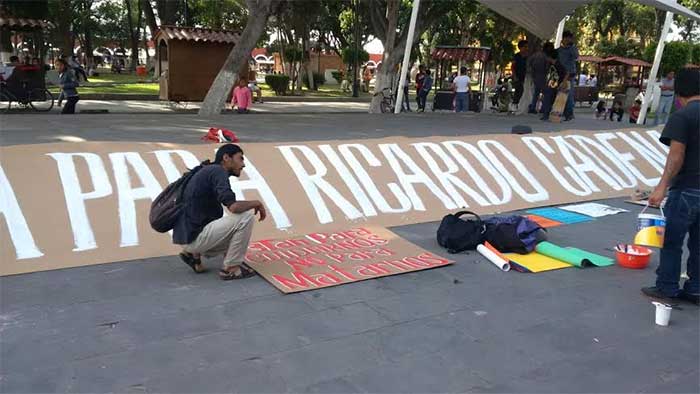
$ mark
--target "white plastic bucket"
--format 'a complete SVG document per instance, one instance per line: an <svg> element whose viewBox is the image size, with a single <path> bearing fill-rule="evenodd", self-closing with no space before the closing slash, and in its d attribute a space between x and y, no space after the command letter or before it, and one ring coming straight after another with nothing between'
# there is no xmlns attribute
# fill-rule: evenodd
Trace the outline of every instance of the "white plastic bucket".
<svg viewBox="0 0 700 394"><path fill-rule="evenodd" d="M662 247L663 243L666 220L662 210L660 215L645 213L645 212L648 207L647 205L637 217L637 233L634 244L656 247Z"/></svg>
<svg viewBox="0 0 700 394"><path fill-rule="evenodd" d="M662 326L668 326L670 319L672 307L668 305L661 303L657 302L653 302L656 308L655 315L655 324Z"/></svg>

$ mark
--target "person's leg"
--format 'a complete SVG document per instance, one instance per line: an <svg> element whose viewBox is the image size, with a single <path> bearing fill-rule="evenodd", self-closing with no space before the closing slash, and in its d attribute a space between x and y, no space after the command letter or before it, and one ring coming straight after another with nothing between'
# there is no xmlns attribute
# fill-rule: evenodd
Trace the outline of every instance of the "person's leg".
<svg viewBox="0 0 700 394"><path fill-rule="evenodd" d="M213 257L227 253L230 248L232 239L236 236L236 232L240 232L246 226L252 227L254 211L250 210L239 214L235 214L225 215L220 218L209 223L204 227L196 239L191 243L183 247L184 252L196 255L203 255L207 257Z"/></svg>
<svg viewBox="0 0 700 394"><path fill-rule="evenodd" d="M254 210L249 210L237 215L237 220L235 226L235 230L230 239L223 263L224 269L228 270L245 262L245 257L252 234L255 221Z"/></svg>
<svg viewBox="0 0 700 394"><path fill-rule="evenodd" d="M661 100L662 109L661 110L661 116L657 116L656 119L659 119L664 124L666 124L668 120L671 110L673 103L673 96L669 96L671 97L662 97Z"/></svg>
<svg viewBox="0 0 700 394"><path fill-rule="evenodd" d="M563 114L566 119L572 119L574 116L574 108L575 104L574 97L574 90L573 79L569 84L570 87L568 92L566 106Z"/></svg>
<svg viewBox="0 0 700 394"><path fill-rule="evenodd" d="M554 98L556 94L556 90L549 87L547 87L544 91L542 103L542 111L543 115L540 120L545 120L549 119Z"/></svg>
<svg viewBox="0 0 700 394"><path fill-rule="evenodd" d="M405 94L404 100L406 104L406 107L409 112L411 112L410 103L409 89L407 86L404 90Z"/></svg>
<svg viewBox="0 0 700 394"><path fill-rule="evenodd" d="M470 93L468 92L467 91L464 95L464 112L469 112L470 110L469 106L470 102Z"/></svg>
<svg viewBox="0 0 700 394"><path fill-rule="evenodd" d="M514 94L512 102L513 102L514 106L518 106L524 91L524 81L519 80L514 82Z"/></svg>
<svg viewBox="0 0 700 394"><path fill-rule="evenodd" d="M542 93L542 89L540 87L536 86L535 86L531 102L528 108L528 111L532 113L536 113L537 103L539 99L540 94Z"/></svg>
<svg viewBox="0 0 700 394"><path fill-rule="evenodd" d="M78 101L78 97L74 96L75 97L69 97L66 99L66 103L63 108L61 113L64 114L74 114L77 101Z"/></svg>
<svg viewBox="0 0 700 394"><path fill-rule="evenodd" d="M463 93L456 93L455 96L455 112L458 113L462 111L463 101Z"/></svg>
<svg viewBox="0 0 700 394"><path fill-rule="evenodd" d="M687 245L689 253L687 261L687 272L688 278L685 282L683 288L684 292L695 295L700 294L700 190L688 190L683 193L683 197L690 208L690 216Z"/></svg>
<svg viewBox="0 0 700 394"><path fill-rule="evenodd" d="M664 207L664 213L666 217L666 222L663 247L660 252L659 265L656 271L657 276L656 283L656 288L663 294L668 297L674 297L678 296L681 267L681 261L683 246L683 242L689 226L689 207L686 202L682 197L681 191L677 190L671 190L668 194L666 205Z"/></svg>

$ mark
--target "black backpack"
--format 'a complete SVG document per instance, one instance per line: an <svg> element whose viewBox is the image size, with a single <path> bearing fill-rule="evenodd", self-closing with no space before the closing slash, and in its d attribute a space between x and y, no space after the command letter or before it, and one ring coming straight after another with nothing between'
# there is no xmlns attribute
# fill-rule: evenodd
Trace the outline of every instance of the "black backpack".
<svg viewBox="0 0 700 394"><path fill-rule="evenodd" d="M447 248L449 253L459 253L465 250L475 250L477 246L483 242L486 230L486 226L478 215L469 211L460 211L455 214L451 214L444 216L437 231L437 241L439 245ZM472 215L477 219L463 220L459 218L466 214Z"/></svg>
<svg viewBox="0 0 700 394"><path fill-rule="evenodd" d="M173 229L184 206L182 199L185 188L188 183L195 173L205 166L210 164L208 159L196 167L191 169L183 174L180 178L167 186L156 198L152 203L149 216L150 225L155 231L163 233L167 232Z"/></svg>

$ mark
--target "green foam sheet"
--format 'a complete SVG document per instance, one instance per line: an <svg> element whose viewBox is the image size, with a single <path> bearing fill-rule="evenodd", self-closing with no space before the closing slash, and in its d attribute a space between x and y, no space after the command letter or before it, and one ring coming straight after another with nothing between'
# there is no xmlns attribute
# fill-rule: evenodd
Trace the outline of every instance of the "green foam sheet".
<svg viewBox="0 0 700 394"><path fill-rule="evenodd" d="M614 265L615 263L614 259L604 256L592 253L581 249L575 248L566 248L575 253L583 258L587 260L592 264L599 267Z"/></svg>
<svg viewBox="0 0 700 394"><path fill-rule="evenodd" d="M563 248L554 244L544 241L546 242L540 242L536 247L536 251L539 253L547 256L573 265L581 268L591 264L591 261L584 257L580 254L570 249Z"/></svg>

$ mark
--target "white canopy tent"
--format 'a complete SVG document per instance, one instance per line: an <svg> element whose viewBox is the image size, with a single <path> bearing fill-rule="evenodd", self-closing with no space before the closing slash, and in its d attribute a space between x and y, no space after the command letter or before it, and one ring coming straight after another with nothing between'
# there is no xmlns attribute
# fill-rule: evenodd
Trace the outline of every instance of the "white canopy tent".
<svg viewBox="0 0 700 394"><path fill-rule="evenodd" d="M594 2L596 0L562 0L558 1L546 0L478 0L485 6L521 26L530 32L543 39L551 38L556 29L563 30L563 24L564 18L572 13L577 7ZM650 74L642 110L638 120L639 125L644 122L651 97L651 87L656 78L662 54L665 41L673 14L681 15L700 22L700 15L679 4L674 0L634 0L638 3L651 6L667 12L666 18L657 49L653 66ZM416 21L412 18L409 29L408 42L412 42L413 38L412 32ZM405 67L410 51L410 46L407 45L403 63ZM419 6L419 0L413 0L413 13L416 14ZM398 95L396 114L400 111L402 95ZM399 86L403 86L406 74L402 71Z"/></svg>

